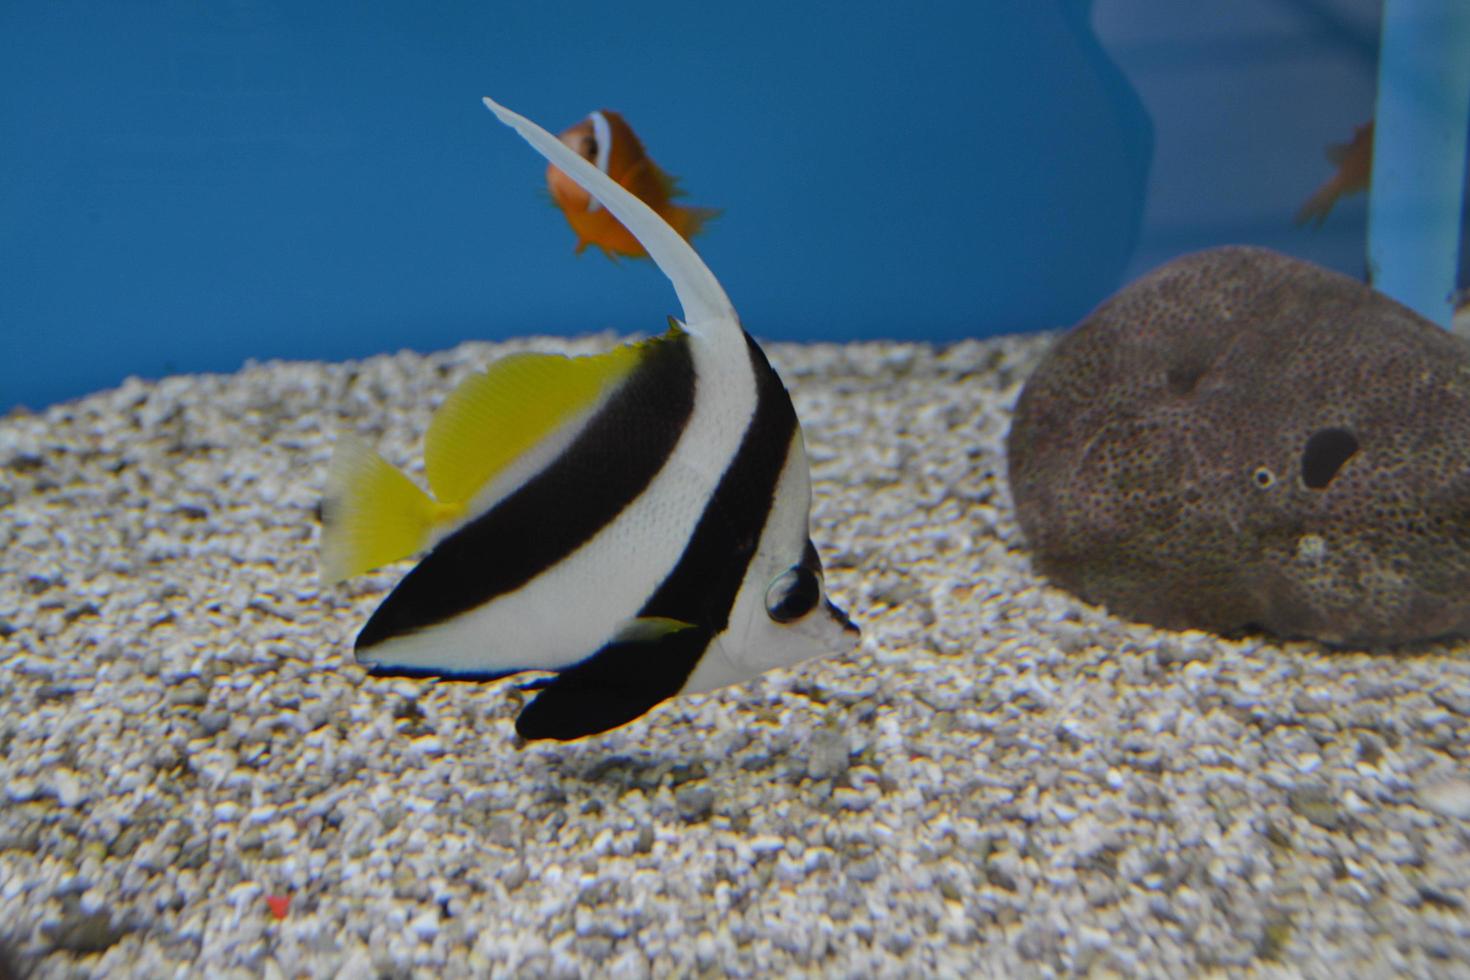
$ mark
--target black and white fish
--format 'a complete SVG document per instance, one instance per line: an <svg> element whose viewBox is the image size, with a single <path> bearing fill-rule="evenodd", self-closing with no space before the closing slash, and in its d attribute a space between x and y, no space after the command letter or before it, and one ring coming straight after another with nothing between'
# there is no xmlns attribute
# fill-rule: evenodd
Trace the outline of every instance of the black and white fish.
<svg viewBox="0 0 1470 980"><path fill-rule="evenodd" d="M746 333L720 284L687 242L656 213L544 129L486 98L486 106L620 219L673 283L685 316L659 337L593 356L511 355L464 381L436 412L426 433L424 467L432 497L353 436L338 441L323 506L323 578L334 582L432 547L371 616L356 640L356 656L375 674L484 681L531 670L554 675L525 685L540 691L515 721L522 738L574 739L623 725L669 697L746 681L765 670L856 647L859 631L825 595L821 561L809 537L810 484L801 431L788 393L755 341Z"/></svg>

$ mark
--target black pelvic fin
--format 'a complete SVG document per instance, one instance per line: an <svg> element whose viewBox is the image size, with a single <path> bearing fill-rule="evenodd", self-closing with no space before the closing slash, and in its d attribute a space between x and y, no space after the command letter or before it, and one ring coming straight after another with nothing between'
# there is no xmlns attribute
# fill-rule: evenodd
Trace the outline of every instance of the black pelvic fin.
<svg viewBox="0 0 1470 980"><path fill-rule="evenodd" d="M691 627L662 634L656 638L611 642L590 657L550 678L533 682L541 691L517 716L516 731L525 740L547 739L570 740L603 732L628 723L679 692L708 646L713 635L705 628Z"/></svg>

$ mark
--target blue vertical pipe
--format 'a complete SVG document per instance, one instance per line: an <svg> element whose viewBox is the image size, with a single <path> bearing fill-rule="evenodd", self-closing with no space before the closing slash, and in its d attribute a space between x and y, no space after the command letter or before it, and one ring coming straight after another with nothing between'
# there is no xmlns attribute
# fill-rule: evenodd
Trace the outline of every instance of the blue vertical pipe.
<svg viewBox="0 0 1470 980"><path fill-rule="evenodd" d="M1369 271L1376 288L1446 328L1452 316L1466 165L1467 118L1470 114L1470 0L1385 0L1383 7L1378 88L1368 220Z"/></svg>

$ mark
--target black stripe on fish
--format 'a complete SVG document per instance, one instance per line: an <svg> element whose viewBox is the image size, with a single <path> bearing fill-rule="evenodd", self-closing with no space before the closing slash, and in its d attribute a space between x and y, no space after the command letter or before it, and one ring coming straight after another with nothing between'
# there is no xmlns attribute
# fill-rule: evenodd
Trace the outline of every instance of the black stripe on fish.
<svg viewBox="0 0 1470 980"><path fill-rule="evenodd" d="M407 575L377 609L357 637L355 647L359 652L393 637L442 622L525 585L582 546L644 492L671 455L690 418L694 405L696 378L687 334L676 333L649 345L643 359L563 453L490 509L445 538ZM441 676L442 672L375 664L370 671L374 676ZM505 676L504 672L474 677Z"/></svg>
<svg viewBox="0 0 1470 980"><path fill-rule="evenodd" d="M678 563L636 615L672 619L696 624L696 628L669 633L651 642L612 642L584 660L535 685L542 689L516 719L517 732L523 739L572 739L605 731L631 721L680 691L715 636L724 630L773 505L778 483L797 434L797 420L789 395L758 345L746 334L757 390L756 409L735 456L723 475Z"/></svg>

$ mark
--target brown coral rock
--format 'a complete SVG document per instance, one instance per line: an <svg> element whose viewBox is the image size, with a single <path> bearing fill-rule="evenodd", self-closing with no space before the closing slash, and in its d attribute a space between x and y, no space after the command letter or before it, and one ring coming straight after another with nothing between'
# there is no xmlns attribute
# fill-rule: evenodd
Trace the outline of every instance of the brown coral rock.
<svg viewBox="0 0 1470 980"><path fill-rule="evenodd" d="M1212 249L1173 261L1119 292L1060 340L1033 374L1019 399L1008 443L1010 480L1019 518L1040 571L1085 599L1157 626L1233 632L1252 627L1344 645L1395 644L1470 632L1470 345L1356 281L1299 260L1254 247Z"/></svg>

